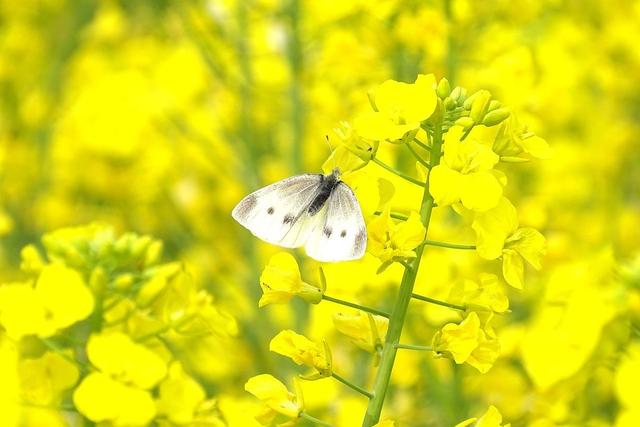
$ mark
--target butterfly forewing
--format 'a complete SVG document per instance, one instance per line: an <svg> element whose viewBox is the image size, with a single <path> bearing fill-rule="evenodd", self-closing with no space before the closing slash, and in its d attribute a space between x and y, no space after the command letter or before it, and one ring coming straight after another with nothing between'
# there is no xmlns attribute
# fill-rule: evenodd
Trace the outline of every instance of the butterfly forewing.
<svg viewBox="0 0 640 427"><path fill-rule="evenodd" d="M322 180L322 175L316 174L306 174L290 177L265 187L247 196L239 202L232 212L232 216L242 225L248 229L256 236L270 243L290 248L302 246L308 239L310 233L316 228L317 216L310 217L306 211L314 198Z"/></svg>
<svg viewBox="0 0 640 427"><path fill-rule="evenodd" d="M327 262L352 260L361 258L364 254L366 248L367 238L366 227L358 201L353 192L345 183L341 182L336 186L322 211L317 214L324 216L324 223L317 226L311 234L305 245L305 249L308 255L317 260Z"/></svg>

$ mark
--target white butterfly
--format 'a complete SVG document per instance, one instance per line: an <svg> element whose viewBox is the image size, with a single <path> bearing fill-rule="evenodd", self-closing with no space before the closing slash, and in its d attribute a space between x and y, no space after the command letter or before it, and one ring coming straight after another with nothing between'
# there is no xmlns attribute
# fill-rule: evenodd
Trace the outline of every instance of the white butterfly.
<svg viewBox="0 0 640 427"><path fill-rule="evenodd" d="M330 174L306 174L294 176L277 182L248 195L237 204L232 213L233 218L259 238L273 244L289 248L305 247L307 255L319 261L326 262L344 261L358 259L364 255L367 241L366 227L358 201L349 186L340 180L338 168Z"/></svg>

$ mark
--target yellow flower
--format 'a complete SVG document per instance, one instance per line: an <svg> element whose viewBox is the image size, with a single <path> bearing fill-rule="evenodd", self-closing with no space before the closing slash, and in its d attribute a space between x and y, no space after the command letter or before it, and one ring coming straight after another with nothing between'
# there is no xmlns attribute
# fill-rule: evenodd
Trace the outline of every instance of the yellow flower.
<svg viewBox="0 0 640 427"><path fill-rule="evenodd" d="M368 233L369 233L367 250L382 261L383 265L382 269L386 268L391 262L403 259L416 257L415 248L424 241L425 232L425 228L416 212L412 211L408 219L397 223L391 220L389 208L380 215L370 220L368 224Z"/></svg>
<svg viewBox="0 0 640 427"><path fill-rule="evenodd" d="M480 418L472 418L464 421L456 425L455 427L465 427L473 425L475 427L510 427L510 424L502 425L502 416L495 406L491 405L488 409L486 413Z"/></svg>
<svg viewBox="0 0 640 427"><path fill-rule="evenodd" d="M123 384L100 372L94 372L87 375L73 393L73 400L78 411L94 422L110 421L116 426L145 426L156 416L156 408L150 392Z"/></svg>
<svg viewBox="0 0 640 427"><path fill-rule="evenodd" d="M78 380L79 374L78 369L75 365L58 353L48 352L38 358L32 359L24 359L19 362L18 369L23 396L23 400L31 404L48 405L55 404L61 397L62 392L72 387Z"/></svg>
<svg viewBox="0 0 640 427"><path fill-rule="evenodd" d="M524 259L536 269L541 269L541 258L546 252L546 241L543 235L533 228L518 228L518 221L516 209L506 198L502 198L499 204L489 211L475 214L472 226L476 233L477 239L476 245L478 254L483 258L491 260L502 256L503 264L503 275L508 284L519 289L523 289Z"/></svg>
<svg viewBox="0 0 640 427"><path fill-rule="evenodd" d="M133 342L129 336L119 332L106 333L91 335L87 345L87 355L92 364L102 372L110 375L119 381L143 389L149 389L156 385L166 374L166 366L163 360L154 352L142 345Z"/></svg>
<svg viewBox="0 0 640 427"><path fill-rule="evenodd" d="M297 396L289 391L284 384L272 376L267 374L262 374L250 378L245 385L245 390L259 399L265 404L265 408L259 415L258 421L263 425L267 425L279 414L291 419L297 419L302 411L303 407L302 397L299 392Z"/></svg>
<svg viewBox="0 0 640 427"><path fill-rule="evenodd" d="M447 133L444 138L442 163L436 166L431 170L430 177L429 190L435 201L440 206L448 206L460 202L465 208L478 212L485 211L496 206L503 194L503 186L506 182L504 175L492 168L498 163L499 158L491 149L478 140L484 135L484 126L475 126L463 141L464 128L460 126L453 126Z"/></svg>
<svg viewBox="0 0 640 427"><path fill-rule="evenodd" d="M193 422L198 408L205 400L206 394L201 385L196 381L184 372L182 365L178 362L174 362L169 367L167 377L160 383L157 404L158 414L166 416L171 422L180 425L188 424Z"/></svg>
<svg viewBox="0 0 640 427"><path fill-rule="evenodd" d="M76 271L59 264L50 264L42 269L35 286L35 290L44 305L47 320L45 324L47 331L39 333L44 336L53 335L57 330L65 328L89 316L93 310L94 304L93 295L86 285L81 275Z"/></svg>
<svg viewBox="0 0 640 427"><path fill-rule="evenodd" d="M340 145L334 150L329 158L323 165L323 171L330 171L338 167L343 174L362 168L374 157L378 149L379 141L371 141L363 138L346 122L340 122L340 128L333 129L341 141Z"/></svg>
<svg viewBox="0 0 640 427"><path fill-rule="evenodd" d="M306 365L316 369L323 376L331 376L331 355L325 345L321 345L306 338L305 336L298 334L291 330L283 330L271 340L269 350L290 358L298 365Z"/></svg>
<svg viewBox="0 0 640 427"><path fill-rule="evenodd" d="M484 330L481 327L481 323L477 313L472 312L459 324L451 323L444 325L434 336L432 342L432 348L437 358L444 355L451 357L458 364L467 363L483 373L489 370L499 355L500 347L496 338L490 329Z"/></svg>
<svg viewBox="0 0 640 427"><path fill-rule="evenodd" d="M49 264L42 269L34 287L29 283L19 283L7 284L0 286L0 323L12 338L19 339L26 335L38 335L42 337L48 337L54 335L58 330L63 329L89 316L93 310L94 301L93 296L79 273L60 264Z"/></svg>
<svg viewBox="0 0 640 427"><path fill-rule="evenodd" d="M431 116L437 104L437 96L435 92L435 78L432 74L426 75L420 74L413 85L388 79L377 88L372 98L376 111L363 114L356 118L354 122L354 128L360 136L374 141L385 140L397 140L403 137L406 133L420 128L420 124Z"/></svg>
<svg viewBox="0 0 640 427"><path fill-rule="evenodd" d="M465 306L469 310L490 310L497 313L505 312L509 306L509 301L497 277L492 274L481 274L479 282L468 280L459 281L452 287L449 297L449 301L456 304Z"/></svg>
<svg viewBox="0 0 640 427"><path fill-rule="evenodd" d="M263 291L263 295L259 302L259 307L275 303L287 303L293 296L298 296L308 302L316 304L322 300L322 290L316 287L302 281L298 266L294 257L288 253L284 252L280 252L271 257L268 264L263 271L260 278L260 284Z"/></svg>
<svg viewBox="0 0 640 427"><path fill-rule="evenodd" d="M525 125L521 125L515 116L511 114L511 117L500 125L493 144L493 151L501 157L501 160L520 161L526 161L529 157L523 155L541 159L546 159L551 157L551 149L548 143L542 138L529 131Z"/></svg>
<svg viewBox="0 0 640 427"><path fill-rule="evenodd" d="M333 322L337 330L351 339L354 344L364 350L370 353L374 353L382 346L382 342L387 332L389 322L387 318L380 316L368 314L361 311L358 311L353 314L341 313L336 313L333 317Z"/></svg>

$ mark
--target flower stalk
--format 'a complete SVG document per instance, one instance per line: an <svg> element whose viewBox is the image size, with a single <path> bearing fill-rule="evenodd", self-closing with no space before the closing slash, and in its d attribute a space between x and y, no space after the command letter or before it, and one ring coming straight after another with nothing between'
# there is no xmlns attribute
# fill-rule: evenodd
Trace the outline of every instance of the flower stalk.
<svg viewBox="0 0 640 427"><path fill-rule="evenodd" d="M326 295L322 295L322 299L325 300L330 301L334 303L346 306L384 317L389 318L390 314L386 312L369 307L365 306L355 303L343 300Z"/></svg>
<svg viewBox="0 0 640 427"><path fill-rule="evenodd" d="M425 245L421 245L416 248L416 256L410 263L411 268L406 268L403 275L398 296L389 321L389 326L381 356L378 370L374 384L373 397L370 399L362 425L364 427L371 427L379 421L386 393L388 388L395 359L409 303L412 297L412 293ZM425 228L425 240L427 235L432 212L434 205L434 200L429 191L429 175L423 184L424 188L420 211L420 219ZM430 164L436 167L440 162L442 143L441 118L434 123L433 142ZM435 114L439 113L440 105L436 110Z"/></svg>

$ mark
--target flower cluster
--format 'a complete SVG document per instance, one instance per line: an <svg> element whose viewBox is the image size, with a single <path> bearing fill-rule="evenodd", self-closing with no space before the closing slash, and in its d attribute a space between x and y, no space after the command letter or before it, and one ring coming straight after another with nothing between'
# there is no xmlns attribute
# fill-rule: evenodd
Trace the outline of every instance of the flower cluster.
<svg viewBox="0 0 640 427"><path fill-rule="evenodd" d="M180 348L185 336L228 336L236 332L235 320L212 304L212 298L205 290L197 289L182 266L176 263L160 263L162 245L160 241L131 233L117 236L111 228L100 224L62 229L43 235L44 254L33 244L22 249L22 267L29 280L0 284L0 326L3 331L0 341L7 351L12 346L17 357L18 382L13 399L21 404L26 417L38 417L38 407L51 408L44 424L58 424L66 412L76 411L78 416L95 423L117 426L145 426L157 419L179 424L192 423L215 426L223 424L213 400L208 399L205 388L185 370Z"/></svg>
<svg viewBox="0 0 640 427"><path fill-rule="evenodd" d="M303 281L296 258L284 252L273 255L259 279L263 292L259 307L274 303L288 303L294 295L313 305L327 300L359 311L334 313L334 328L361 349L374 355L374 364L378 367L372 382L373 390L355 384L336 373L342 366L333 360L329 345L323 339L322 344L290 330L283 330L271 340L270 350L289 358L295 363L313 369L312 373L298 377L307 380L332 377L368 398L368 406L364 419L364 426L373 426L378 420L398 350L430 350L434 356L450 358L457 364L468 364L482 373L489 372L499 356L501 345L491 322L495 315L505 313L510 305L504 287L496 275L483 273L477 281L461 279L450 290L449 301L444 301L413 293L414 286L418 285L418 272L426 246L437 246L454 249L475 249L482 259L502 261L504 280L513 287L523 289L523 258L538 269L546 247L544 236L531 227L519 228L515 207L505 198L506 174L498 168L501 160L528 153L540 153L545 142L509 122L510 112L493 99L488 91L482 90L467 97L467 91L459 87L451 89L446 78L437 83L434 75L419 75L413 85L389 80L368 94L372 110L356 117L353 126L345 123L339 134L342 142L323 167L340 167L350 173L345 177L357 194L377 192L377 209L368 209L364 200L368 237L367 260L377 263L376 276L398 263L404 270L392 312L387 312L327 295L329 281L321 267L319 287ZM430 346L399 342L405 318L411 298L454 309L462 319L459 323L446 323L433 332ZM301 418L310 418L299 394L295 397L278 381L265 374L249 379L246 389L261 399L271 411L266 418L262 413L257 417L264 426L273 422L275 411L292 423ZM432 213L436 207L440 209L450 207L476 232L476 245L469 245L437 241L428 239ZM415 163L417 177L397 169L381 159L385 142L406 146ZM394 209L397 194L407 185L421 187L423 199L408 214ZM374 182L371 162L401 180L377 178L378 188L373 188L362 181ZM500 425L502 416L492 407L475 425ZM257 384L265 384L270 393L266 393ZM459 425L469 425L477 420L472 419ZM539 150L522 148L536 146Z"/></svg>

